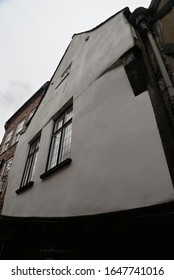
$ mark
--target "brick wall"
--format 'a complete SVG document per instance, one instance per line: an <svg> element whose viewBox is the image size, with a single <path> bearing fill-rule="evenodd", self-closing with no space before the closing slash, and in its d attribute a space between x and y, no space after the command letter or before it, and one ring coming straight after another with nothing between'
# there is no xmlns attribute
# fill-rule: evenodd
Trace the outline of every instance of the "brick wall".
<svg viewBox="0 0 174 280"><path fill-rule="evenodd" d="M48 86L48 82L47 81L46 86L44 86L36 93L8 120L5 125L5 131L0 148L0 160L3 160L3 164L0 167L0 176L2 176L3 175L6 162L14 156L17 144L17 141L15 144L13 141L18 124L24 119L25 119L24 128L25 126L26 128L25 124L28 122L30 113L34 110L33 109L37 108L40 102L43 97ZM8 176L6 176L5 179L6 181L4 185L3 183L3 189L4 190L0 189L0 214L1 214L5 195L7 182L8 180ZM5 141L8 134L13 128L13 133L9 143L8 149L6 151L2 152Z"/></svg>

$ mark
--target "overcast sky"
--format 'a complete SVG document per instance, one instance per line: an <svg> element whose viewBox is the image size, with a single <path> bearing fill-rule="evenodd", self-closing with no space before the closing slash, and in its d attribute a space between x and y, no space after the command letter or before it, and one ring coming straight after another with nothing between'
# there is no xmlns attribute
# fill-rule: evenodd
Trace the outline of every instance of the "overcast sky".
<svg viewBox="0 0 174 280"><path fill-rule="evenodd" d="M4 133L4 124L19 107L30 97L47 81L51 78L56 68L74 33L82 32L90 29L96 26L120 10L128 6L132 12L137 7L143 6L147 8L152 0L72 0L0 0L0 143Z"/></svg>

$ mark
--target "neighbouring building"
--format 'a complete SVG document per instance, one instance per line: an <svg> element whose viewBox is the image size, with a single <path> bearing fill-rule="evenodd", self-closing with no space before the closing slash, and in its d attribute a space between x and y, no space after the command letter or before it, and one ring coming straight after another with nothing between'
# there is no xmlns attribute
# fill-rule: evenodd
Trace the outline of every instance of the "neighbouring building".
<svg viewBox="0 0 174 280"><path fill-rule="evenodd" d="M25 130L28 125L38 106L42 99L49 84L49 82L46 82L40 89L15 112L5 124L5 133L3 138L2 141L0 149L0 212L1 214L5 194L8 181L8 173L11 167L13 160L14 155L19 139L21 135Z"/></svg>
<svg viewBox="0 0 174 280"><path fill-rule="evenodd" d="M129 8L125 8L93 29L73 36L72 40L52 77L45 96L25 132L21 135L13 161L0 222L1 254L1 259L157 259L174 258L173 238L174 232L174 96L173 80L174 68L174 39L172 29L174 22L173 1L153 0L148 9L141 7L131 13Z"/></svg>

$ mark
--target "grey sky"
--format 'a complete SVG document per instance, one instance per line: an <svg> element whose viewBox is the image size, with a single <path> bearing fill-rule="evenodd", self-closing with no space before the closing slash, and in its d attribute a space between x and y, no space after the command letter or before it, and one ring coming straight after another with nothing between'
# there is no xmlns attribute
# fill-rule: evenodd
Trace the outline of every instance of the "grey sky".
<svg viewBox="0 0 174 280"><path fill-rule="evenodd" d="M1 40L0 47L0 142L4 133L4 124L17 109L47 81L51 78L62 56L70 41L73 34L91 29L102 22L115 13L127 6L133 11L136 8L141 6L148 7L151 1L149 0L122 0L120 1L112 0L30 0L0 0L0 36Z"/></svg>

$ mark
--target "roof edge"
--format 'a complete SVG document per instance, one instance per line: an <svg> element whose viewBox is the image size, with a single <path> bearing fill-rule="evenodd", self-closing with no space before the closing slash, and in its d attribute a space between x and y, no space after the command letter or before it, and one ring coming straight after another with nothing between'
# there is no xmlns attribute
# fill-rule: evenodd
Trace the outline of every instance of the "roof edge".
<svg viewBox="0 0 174 280"><path fill-rule="evenodd" d="M122 12L127 13L127 12L130 13L129 7L126 7L124 8L111 16L99 24L93 28L88 30L77 33L74 33L72 37L72 39L76 36L87 33L94 31L103 25L114 17L118 14Z"/></svg>
<svg viewBox="0 0 174 280"><path fill-rule="evenodd" d="M55 75L55 73L56 73L64 58L68 50L69 49L73 39L75 38L73 37L83 34L88 33L97 29L111 19L118 14L122 12L124 12L124 14L130 14L130 11L128 7L126 7L124 8L110 17L108 18L104 21L95 27L86 31L83 31L78 33L74 33L72 36L72 38L65 51L58 64L58 65L55 70L52 76L51 75L50 83L50 85Z"/></svg>

